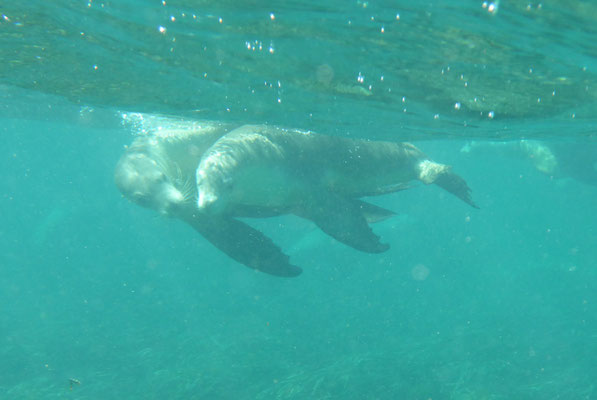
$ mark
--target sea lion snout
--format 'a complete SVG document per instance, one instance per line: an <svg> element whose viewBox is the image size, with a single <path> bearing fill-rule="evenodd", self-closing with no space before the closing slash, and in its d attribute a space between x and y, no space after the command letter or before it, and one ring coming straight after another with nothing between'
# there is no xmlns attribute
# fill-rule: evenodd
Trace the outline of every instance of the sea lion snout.
<svg viewBox="0 0 597 400"><path fill-rule="evenodd" d="M210 168L206 168L201 164L196 172L197 198L197 206L200 211L205 212L220 214L224 211L232 186L232 178L222 173L220 169L215 166L210 166Z"/></svg>
<svg viewBox="0 0 597 400"><path fill-rule="evenodd" d="M198 196L197 207L201 210L205 210L209 208L217 201L218 197L214 194L211 192L200 187L199 188L199 192Z"/></svg>
<svg viewBox="0 0 597 400"><path fill-rule="evenodd" d="M120 159L115 171L115 182L121 192L127 197L141 206L151 208L163 215L173 215L178 207L185 202L185 196L173 185L168 176L162 169L157 162L143 153L140 152L127 154Z"/></svg>
<svg viewBox="0 0 597 400"><path fill-rule="evenodd" d="M210 185L205 184L201 184L197 186L198 191L197 202L197 208L203 213L219 215L225 213L228 202L224 193L219 191L214 190Z"/></svg>

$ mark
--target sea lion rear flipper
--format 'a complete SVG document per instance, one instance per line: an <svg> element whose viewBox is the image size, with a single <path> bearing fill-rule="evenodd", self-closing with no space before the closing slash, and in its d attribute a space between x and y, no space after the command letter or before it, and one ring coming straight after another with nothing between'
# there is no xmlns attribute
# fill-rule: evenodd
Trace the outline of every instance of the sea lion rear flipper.
<svg viewBox="0 0 597 400"><path fill-rule="evenodd" d="M394 212L361 200L352 200L359 208L362 214L365 218L368 223L374 223L383 221L397 214L394 213Z"/></svg>
<svg viewBox="0 0 597 400"><path fill-rule="evenodd" d="M286 277L295 277L302 273L302 269L289 263L289 257L269 238L259 231L240 221L230 217L220 216L194 216L186 221L216 247L233 259L249 267L271 275Z"/></svg>
<svg viewBox="0 0 597 400"><path fill-rule="evenodd" d="M471 190L464 179L452 171L452 167L444 164L437 163L427 159L426 159L417 164L418 172L418 179L426 184L435 184L459 198L463 201L475 208L479 208L472 199Z"/></svg>
<svg viewBox="0 0 597 400"><path fill-rule="evenodd" d="M412 184L406 183L401 182L397 183L380 187L372 191L368 192L360 192L360 196L364 197L371 196L377 196L394 193L400 191L406 190L412 188Z"/></svg>
<svg viewBox="0 0 597 400"><path fill-rule="evenodd" d="M480 208L473 202L471 194L471 190L464 179L450 170L449 168L443 172L439 174L433 183L441 187L449 192L453 194L465 202L475 208Z"/></svg>
<svg viewBox="0 0 597 400"><path fill-rule="evenodd" d="M326 192L324 195L319 197L311 205L296 213L297 215L312 221L324 232L339 241L349 246L361 251L371 253L378 253L383 252L389 249L389 244L381 243L379 238L370 228L367 221L367 211L376 211L378 216L385 215L390 211L381 208L358 200L346 199Z"/></svg>

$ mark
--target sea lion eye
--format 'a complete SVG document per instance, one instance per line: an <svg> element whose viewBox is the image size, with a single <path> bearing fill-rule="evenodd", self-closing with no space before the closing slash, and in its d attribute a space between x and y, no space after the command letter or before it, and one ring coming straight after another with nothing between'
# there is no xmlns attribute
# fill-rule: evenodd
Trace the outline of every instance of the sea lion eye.
<svg viewBox="0 0 597 400"><path fill-rule="evenodd" d="M166 180L167 178L166 174L164 172L157 170L151 172L151 175L148 175L151 182L162 182Z"/></svg>

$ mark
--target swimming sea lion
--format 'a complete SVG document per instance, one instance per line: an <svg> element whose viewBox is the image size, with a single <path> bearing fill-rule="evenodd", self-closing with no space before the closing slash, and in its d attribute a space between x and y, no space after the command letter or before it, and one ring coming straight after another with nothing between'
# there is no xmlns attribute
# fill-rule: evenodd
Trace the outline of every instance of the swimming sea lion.
<svg viewBox="0 0 597 400"><path fill-rule="evenodd" d="M173 125L176 129L150 129L150 133L138 136L126 150L118 162L115 171L115 183L123 195L134 203L154 210L165 216L181 219L189 224L214 245L235 260L250 267L273 275L286 276L295 276L301 273L301 268L289 264L289 258L269 238L250 226L229 216L217 215L209 215L198 211L196 205L197 196L195 178L196 169L203 154L216 140L232 129L229 125L209 122L191 123L186 125L179 120L169 120L161 118L168 126ZM241 213L236 216L266 216L264 209L262 214ZM267 215L277 215L271 211Z"/></svg>
<svg viewBox="0 0 597 400"><path fill-rule="evenodd" d="M463 146L461 153L479 153L486 154L502 156L510 156L531 161L536 170L552 178L571 178L589 185L597 186L597 143L590 141L572 141L558 140L542 141L526 139L500 142L488 141L472 141Z"/></svg>
<svg viewBox="0 0 597 400"><path fill-rule="evenodd" d="M116 183L125 196L137 203L187 222L217 247L234 259L252 268L277 276L297 276L302 270L291 264L288 257L269 238L235 217L266 217L291 213L311 220L327 234L356 249L367 252L381 252L388 249L370 229L369 224L390 217L392 212L360 200L363 196L374 196L405 189L411 180L441 186L475 208L468 185L447 166L431 160L412 144L349 139L261 125L247 125L233 129L228 125L208 124L204 128L181 132L164 132L138 138L124 154L116 169Z"/></svg>
<svg viewBox="0 0 597 400"><path fill-rule="evenodd" d="M142 206L153 209L163 215L177 217L185 208L189 208L189 200L195 198L195 192L194 174L201 157L213 143L233 128L224 124L207 122L191 126L193 129L173 129L157 130L149 134L138 136L128 148L118 162L115 171L115 183L126 198Z"/></svg>
<svg viewBox="0 0 597 400"><path fill-rule="evenodd" d="M312 220L327 234L356 249L368 252L379 252L387 250L388 246L379 242L379 238L369 229L367 214L389 213L357 199L362 197L379 195L402 189L412 180L419 180L427 184L434 183L453 193L469 204L476 207L470 196L470 190L463 179L452 172L449 166L433 162L412 144L348 139L261 125L246 125L228 133L216 141L202 157L197 170L197 206L201 212L209 215L222 214L236 216L238 210L255 209L275 210L279 214L291 213Z"/></svg>

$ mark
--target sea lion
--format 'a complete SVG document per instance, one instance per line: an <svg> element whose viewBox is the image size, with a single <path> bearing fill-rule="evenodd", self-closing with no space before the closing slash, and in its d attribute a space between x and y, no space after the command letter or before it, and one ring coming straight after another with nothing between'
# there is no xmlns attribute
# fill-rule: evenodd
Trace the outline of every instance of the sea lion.
<svg viewBox="0 0 597 400"><path fill-rule="evenodd" d="M200 122L191 121L187 123L176 119L160 118L159 122L165 124L146 132L144 128L141 133L126 150L116 165L114 177L116 185L124 196L138 205L152 209L164 216L181 219L190 225L215 246L235 260L250 267L273 275L284 276L295 276L301 274L301 269L289 263L289 258L267 237L257 230L242 222L228 216L210 215L198 212L196 205L197 197L195 179L196 168L202 156L215 141L233 128L229 125L204 121ZM236 216L254 217L266 216L265 214L240 213ZM277 215L270 211L268 215Z"/></svg>
<svg viewBox="0 0 597 400"><path fill-rule="evenodd" d="M412 144L348 139L261 125L246 125L229 132L216 141L202 157L196 172L198 210L209 215L222 214L236 216L239 210L266 209L281 214L291 213L311 220L327 234L356 249L368 252L381 252L388 249L371 230L368 225L369 215L389 215L389 211L377 208L358 199L364 197L384 194L403 189L411 180L419 180L427 184L434 183L453 193L472 206L476 207L471 198L469 189L464 180L452 172L450 167L432 161Z"/></svg>
<svg viewBox="0 0 597 400"><path fill-rule="evenodd" d="M312 221L327 234L358 250L376 253L389 249L370 228L368 224L390 217L392 212L359 199L404 190L413 179L428 184L435 183L474 207L469 188L463 179L451 171L450 167L431 160L412 144L349 139L296 130L259 125L231 126L212 123L195 130L165 131L140 137L128 148L116 167L115 180L122 193L136 203L187 222L213 244L232 258L249 267L277 276L297 276L302 269L291 264L288 257L265 235L235 218L240 217L266 217L285 214L294 214Z"/></svg>
<svg viewBox="0 0 597 400"><path fill-rule="evenodd" d="M516 140L503 142L485 141L471 141L461 148L461 153L475 153L495 155L529 160L538 171L552 178L570 178L590 185L597 186L597 143L590 141L575 141L553 140L548 141L528 140Z"/></svg>
<svg viewBox="0 0 597 400"><path fill-rule="evenodd" d="M128 148L118 162L115 171L115 182L122 194L130 200L144 207L150 208L165 216L178 217L183 210L188 207L188 200L194 199L195 184L194 179L195 170L203 154L213 143L233 127L227 125L209 122L192 125L192 129L162 129L146 134L138 136Z"/></svg>
<svg viewBox="0 0 597 400"><path fill-rule="evenodd" d="M558 160L552 149L544 142L533 140L516 140L514 141L471 141L465 144L461 149L461 153L480 153L484 151L484 154L498 155L504 157L512 157L516 158L529 159L537 170L548 175L554 174L558 168Z"/></svg>

